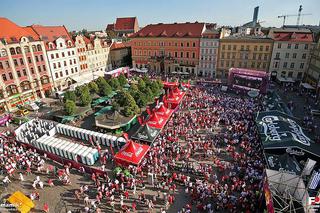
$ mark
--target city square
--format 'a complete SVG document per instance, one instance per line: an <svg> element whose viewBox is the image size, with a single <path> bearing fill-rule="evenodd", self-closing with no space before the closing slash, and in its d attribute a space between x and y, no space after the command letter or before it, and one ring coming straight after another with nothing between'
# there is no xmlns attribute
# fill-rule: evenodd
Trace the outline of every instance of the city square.
<svg viewBox="0 0 320 213"><path fill-rule="evenodd" d="M72 20L49 22L57 24L27 24L8 15L0 18L0 196L0 212L54 212L58 213L103 212L177 212L181 213L202 212L269 212L316 212L319 204L320 156L320 27L312 22L318 17L308 11L314 11L309 1L302 4L285 3L295 7L293 15L288 8L283 7L280 14L266 21L277 23L278 28L262 22L260 18L267 19L263 13L271 4L253 5L246 2L250 9L235 28L221 21L212 22L202 16L191 22L174 22L162 23L146 22L145 16L119 17L109 19L102 30L89 30L71 25ZM293 18L298 22L291 26ZM77 7L83 7L82 2Z"/></svg>

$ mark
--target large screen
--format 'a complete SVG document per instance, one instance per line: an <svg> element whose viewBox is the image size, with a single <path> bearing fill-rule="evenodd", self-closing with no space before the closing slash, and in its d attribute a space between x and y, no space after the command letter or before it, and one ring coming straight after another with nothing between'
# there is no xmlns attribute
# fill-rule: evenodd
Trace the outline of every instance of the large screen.
<svg viewBox="0 0 320 213"><path fill-rule="evenodd" d="M260 88L262 84L262 78L256 77L248 76L237 74L235 74L233 84L239 86L243 88L243 87L256 89L260 89Z"/></svg>

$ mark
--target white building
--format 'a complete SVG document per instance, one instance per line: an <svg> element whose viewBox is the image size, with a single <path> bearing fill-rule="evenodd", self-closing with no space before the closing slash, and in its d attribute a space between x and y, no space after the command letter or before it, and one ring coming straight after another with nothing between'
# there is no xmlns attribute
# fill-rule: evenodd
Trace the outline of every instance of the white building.
<svg viewBox="0 0 320 213"><path fill-rule="evenodd" d="M94 40L87 44L87 57L89 69L94 72L112 70L112 66L109 57L110 47L107 42L101 39L97 38L94 39Z"/></svg>
<svg viewBox="0 0 320 213"><path fill-rule="evenodd" d="M218 54L219 42L219 37L220 35L218 31L206 29L203 33L201 38L200 39L200 51L199 58L200 56L199 63L198 72L198 76L211 77L215 77L217 58Z"/></svg>
<svg viewBox="0 0 320 213"><path fill-rule="evenodd" d="M281 81L286 81L287 78L294 81L298 80L302 80L304 74L308 68L310 59L310 52L314 46L314 40L313 35L311 31L307 29L283 28L278 29L274 28L270 30L269 35L274 41L272 56L270 64L269 72L271 73L271 77L275 80L276 78Z"/></svg>
<svg viewBox="0 0 320 213"><path fill-rule="evenodd" d="M72 77L81 75L80 74L79 59L77 51L73 42L67 30L64 26L50 26L32 25L33 30L37 33L46 44L47 56L55 89L57 91L64 90L68 88L73 82Z"/></svg>

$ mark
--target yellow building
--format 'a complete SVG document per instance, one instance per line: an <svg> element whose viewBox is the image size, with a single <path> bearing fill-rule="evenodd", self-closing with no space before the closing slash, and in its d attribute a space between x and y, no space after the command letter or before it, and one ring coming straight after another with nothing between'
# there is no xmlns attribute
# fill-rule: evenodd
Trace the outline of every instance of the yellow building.
<svg viewBox="0 0 320 213"><path fill-rule="evenodd" d="M230 36L221 39L220 41L218 59L216 77L219 79L223 80L227 79L229 69L233 67L236 68L243 68L254 69L262 71L268 71L271 57L272 53L273 44L273 40L268 38L263 37L251 36L239 36L241 37L234 36Z"/></svg>

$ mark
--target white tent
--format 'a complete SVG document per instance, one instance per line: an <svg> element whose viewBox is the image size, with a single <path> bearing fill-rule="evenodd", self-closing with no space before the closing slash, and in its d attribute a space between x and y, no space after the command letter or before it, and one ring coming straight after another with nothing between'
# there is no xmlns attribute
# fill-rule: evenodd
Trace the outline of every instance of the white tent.
<svg viewBox="0 0 320 213"><path fill-rule="evenodd" d="M316 89L308 83L301 83L300 86L305 88L306 89Z"/></svg>

